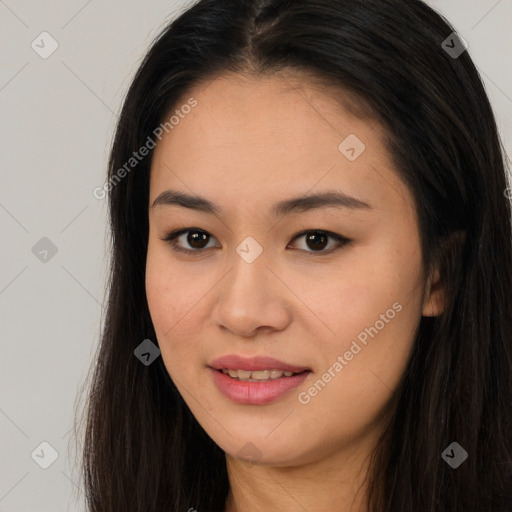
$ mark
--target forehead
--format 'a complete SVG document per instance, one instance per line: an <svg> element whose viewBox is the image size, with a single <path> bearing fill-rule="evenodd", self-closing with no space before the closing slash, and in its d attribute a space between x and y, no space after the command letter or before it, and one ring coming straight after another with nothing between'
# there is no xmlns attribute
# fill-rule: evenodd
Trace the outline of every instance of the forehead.
<svg viewBox="0 0 512 512"><path fill-rule="evenodd" d="M221 76L192 88L172 109L179 114L179 121L158 143L152 160L151 179L151 202L166 188L179 189L215 199L232 204L265 198L282 199L285 192L288 197L304 194L309 190L338 189L344 193L362 199L372 197L374 201L390 201L389 194L407 199L407 194L394 169L385 144L383 130L373 118L354 115L364 111L364 106L357 105L353 96L331 87L323 87L316 82L295 76L284 76L253 79L235 74ZM191 97L197 102L193 108L180 110Z"/></svg>

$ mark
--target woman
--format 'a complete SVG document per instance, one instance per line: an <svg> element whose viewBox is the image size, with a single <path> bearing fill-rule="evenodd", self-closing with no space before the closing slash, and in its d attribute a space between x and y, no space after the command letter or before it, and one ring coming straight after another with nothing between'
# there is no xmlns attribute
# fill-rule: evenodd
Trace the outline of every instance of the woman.
<svg viewBox="0 0 512 512"><path fill-rule="evenodd" d="M315 0L295 2L280 0L201 0L187 9L161 33L142 62L124 102L111 153L107 185L113 245L108 308L90 393L83 465L88 506L90 511L258 511L272 508L286 511L465 512L512 510L512 349L512 268L511 215L503 157L492 109L464 42L441 16L420 1L376 0Z"/></svg>

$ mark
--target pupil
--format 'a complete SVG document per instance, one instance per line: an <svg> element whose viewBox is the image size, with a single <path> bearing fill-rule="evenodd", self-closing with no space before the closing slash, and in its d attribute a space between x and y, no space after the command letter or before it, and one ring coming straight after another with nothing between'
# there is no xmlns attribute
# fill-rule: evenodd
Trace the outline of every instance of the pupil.
<svg viewBox="0 0 512 512"><path fill-rule="evenodd" d="M207 244L208 240L208 235L205 233L197 231L191 231L187 237L187 241L192 247L197 248L203 248L205 244L206 246ZM204 245L200 244L205 241ZM198 243L198 246L194 245Z"/></svg>
<svg viewBox="0 0 512 512"><path fill-rule="evenodd" d="M327 238L324 234L316 232L308 235L307 236L307 242L311 249L323 249L326 245ZM319 242L319 239L322 239L322 242Z"/></svg>

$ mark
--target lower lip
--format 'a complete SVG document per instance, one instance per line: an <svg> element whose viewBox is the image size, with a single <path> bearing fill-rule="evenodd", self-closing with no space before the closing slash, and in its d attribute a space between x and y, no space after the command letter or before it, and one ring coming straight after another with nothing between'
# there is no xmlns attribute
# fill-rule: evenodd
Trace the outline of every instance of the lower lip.
<svg viewBox="0 0 512 512"><path fill-rule="evenodd" d="M228 398L237 403L244 404L265 404L273 401L283 396L301 384L311 372L307 371L290 377L282 377L275 379L261 382L249 381L243 381L234 379L220 371L210 368L208 369L213 373L213 378L218 389Z"/></svg>

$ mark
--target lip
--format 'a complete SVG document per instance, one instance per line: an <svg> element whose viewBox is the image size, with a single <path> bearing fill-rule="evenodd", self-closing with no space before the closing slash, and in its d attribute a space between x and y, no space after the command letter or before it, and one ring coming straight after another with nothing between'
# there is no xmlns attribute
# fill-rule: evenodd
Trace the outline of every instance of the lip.
<svg viewBox="0 0 512 512"><path fill-rule="evenodd" d="M258 405L266 404L282 397L301 384L308 376L312 372L308 371L289 377L282 377L275 379L261 382L249 381L241 381L233 378L216 369L209 367L208 370L212 374L214 382L221 393L234 402L239 404ZM271 367L275 370L280 368ZM264 369L269 369L267 365Z"/></svg>
<svg viewBox="0 0 512 512"><path fill-rule="evenodd" d="M262 370L270 370L275 369L285 371L290 371L296 373L311 369L306 367L293 365L268 356L243 357L235 354L230 354L218 358L209 364L209 367L215 370L220 370L225 369L253 371Z"/></svg>

